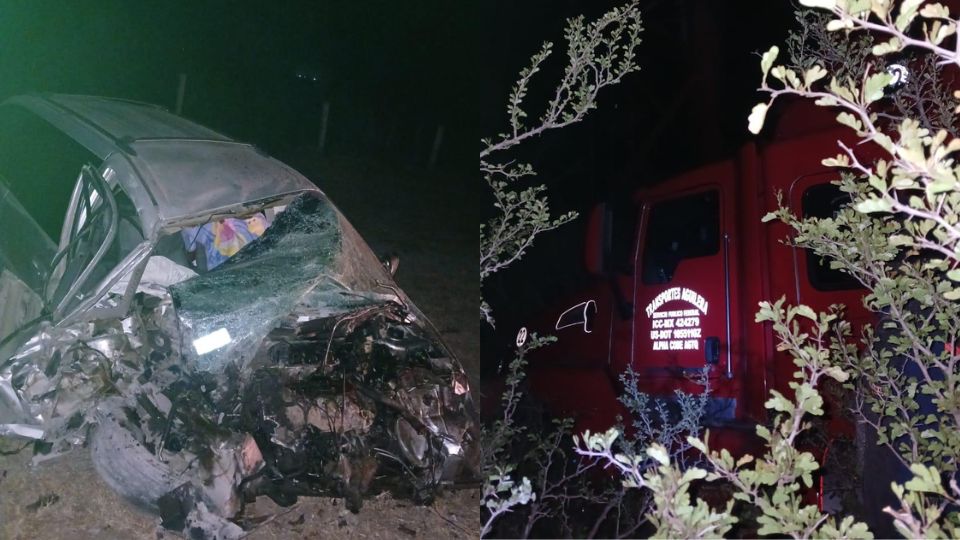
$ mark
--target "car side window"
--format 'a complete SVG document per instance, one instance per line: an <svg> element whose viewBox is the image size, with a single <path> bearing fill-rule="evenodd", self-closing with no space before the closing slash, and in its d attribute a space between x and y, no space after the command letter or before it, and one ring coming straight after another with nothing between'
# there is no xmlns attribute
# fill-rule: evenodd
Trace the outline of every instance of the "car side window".
<svg viewBox="0 0 960 540"><path fill-rule="evenodd" d="M841 208L850 202L850 196L840 190L839 186L829 183L813 185L804 191L801 201L803 218L827 218L834 217ZM829 260L817 255L812 250L806 249L806 257L807 277L812 286L817 290L826 291L848 290L860 288L860 284L855 278L844 272L830 267Z"/></svg>
<svg viewBox="0 0 960 540"><path fill-rule="evenodd" d="M51 305L61 314L85 299L92 289L112 268L116 261L110 256L117 237L119 213L115 197L101 176L90 165L82 168L78 204L70 227L71 233L69 243L57 253L52 266L54 273L46 293Z"/></svg>
<svg viewBox="0 0 960 540"><path fill-rule="evenodd" d="M715 190L704 192L655 203L650 211L642 262L642 280L644 284L656 284L669 283L679 262L685 259L713 255L719 251L719 234L720 226L719 193Z"/></svg>
<svg viewBox="0 0 960 540"><path fill-rule="evenodd" d="M0 229L8 233L0 236L0 342L5 339L31 320L39 316L43 307L42 292L49 265L56 251L56 247L19 203L0 178Z"/></svg>

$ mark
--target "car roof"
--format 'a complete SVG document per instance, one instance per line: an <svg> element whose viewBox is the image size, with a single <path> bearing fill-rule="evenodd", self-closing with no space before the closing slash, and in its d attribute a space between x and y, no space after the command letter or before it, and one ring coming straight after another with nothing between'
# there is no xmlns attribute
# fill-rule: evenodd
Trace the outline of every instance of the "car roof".
<svg viewBox="0 0 960 540"><path fill-rule="evenodd" d="M228 137L176 115L159 106L128 100L92 96L56 94L47 93L11 97L7 102L25 107L72 137L102 159L116 150L126 150L128 145L135 140L151 138L212 140L225 142L233 140Z"/></svg>
<svg viewBox="0 0 960 540"><path fill-rule="evenodd" d="M174 114L159 106L127 100L92 96L53 94L34 94L11 97L3 103L20 106L41 117L102 159L119 153L132 164L135 173L118 178L140 213L146 227L274 196L316 189L315 185L287 165L266 155L251 145L239 142Z"/></svg>

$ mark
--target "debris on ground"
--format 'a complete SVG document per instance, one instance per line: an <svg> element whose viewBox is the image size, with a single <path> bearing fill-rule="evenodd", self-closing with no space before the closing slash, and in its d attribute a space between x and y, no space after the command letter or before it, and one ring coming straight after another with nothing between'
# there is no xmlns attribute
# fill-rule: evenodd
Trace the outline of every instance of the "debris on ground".
<svg viewBox="0 0 960 540"><path fill-rule="evenodd" d="M36 501L30 504L26 505L25 509L29 512L36 512L40 509L50 506L58 502L60 498L56 493L49 493L39 497Z"/></svg>

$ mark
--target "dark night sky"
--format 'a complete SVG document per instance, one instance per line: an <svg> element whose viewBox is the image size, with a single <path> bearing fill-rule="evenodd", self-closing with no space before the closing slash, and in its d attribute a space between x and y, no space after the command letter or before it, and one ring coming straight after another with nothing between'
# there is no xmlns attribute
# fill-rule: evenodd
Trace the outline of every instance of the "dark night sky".
<svg viewBox="0 0 960 540"><path fill-rule="evenodd" d="M116 1L98 2L5 2L0 11L0 98L33 90L104 95L136 99L174 107L179 72L188 74L184 115L242 139L251 140L270 149L297 144L315 137L321 101L331 101L331 136L344 147L361 146L361 135L396 124L412 132L421 123L422 138L429 138L438 124L445 124L447 140L457 147L459 159L474 151L477 131L472 111L478 74L474 68L477 49L475 26L477 8L474 2L305 1L252 2L198 1L136 2ZM319 75L317 84L296 79L297 70Z"/></svg>
<svg viewBox="0 0 960 540"><path fill-rule="evenodd" d="M590 197L599 198L615 184L647 183L728 155L747 138L746 118L758 95L754 91L759 81L759 58L753 54L783 40L793 20L790 2L685 0L655 1L641 2L645 30L638 51L641 71L630 75L623 84L601 94L598 107L581 125L541 138L528 159L540 162L542 176L551 182L580 185L586 177L600 186ZM553 0L529 0L522 3L495 0L494 9L484 13L485 26L497 28L497 38L486 42L493 77L486 78L487 87L483 93L483 109L496 112L483 117L481 129L492 134L506 124L505 106L507 94L519 70L544 39L561 46L565 18L581 13L592 19L623 1ZM562 68L564 51L560 47L551 60L554 71ZM548 70L538 75L545 88L547 79L560 74Z"/></svg>
<svg viewBox="0 0 960 540"><path fill-rule="evenodd" d="M133 98L173 107L179 72L188 74L184 116L273 150L314 140L323 100L331 101L331 144L347 151L362 152L369 133L398 129L402 140L429 140L437 125L444 124L453 160L472 169L477 139L504 127L506 96L517 72L545 38L560 43L565 18L582 13L592 18L619 2L608 0L491 0L483 2L353 0L254 2L198 1L136 2L116 0L101 2L6 2L0 10L0 98L25 91L59 91ZM755 98L757 59L751 54L782 38L791 20L789 3L764 1L647 0L642 3L646 30L639 51L642 71L600 96L600 106L582 125L542 138L522 156L537 164L542 176L556 186L556 203L565 208L581 208L615 190L665 177L669 174L726 155L745 139L744 119ZM298 69L318 75L320 83L306 83L295 78ZM562 48L549 64L556 70L562 68ZM541 73L542 91L552 71Z"/></svg>
<svg viewBox="0 0 960 540"><path fill-rule="evenodd" d="M635 187L658 182L677 173L728 157L749 138L745 123L751 107L758 101L759 53L776 43L781 45L794 22L792 4L787 1L648 0L640 3L645 29L638 52L641 71L630 75L621 85L600 94L598 106L582 124L549 134L530 144L518 157L535 165L541 181L550 186L551 206L558 211L577 210L583 215L600 200L623 200ZM480 122L484 134L493 134L506 126L505 101L518 71L544 39L561 46L564 19L582 13L593 19L622 1L554 0L530 0L519 4L505 0L494 0L494 9L484 13L484 27L496 29L496 39L485 40L485 54L492 76L484 80L483 110L493 111ZM506 326L514 328L508 319L516 312L521 319L576 284L575 269L582 269L583 218L576 222L542 236L523 262L493 278L485 288L495 310L500 308ZM562 47L552 57L552 69L539 74L544 91L551 77L556 81L565 59Z"/></svg>

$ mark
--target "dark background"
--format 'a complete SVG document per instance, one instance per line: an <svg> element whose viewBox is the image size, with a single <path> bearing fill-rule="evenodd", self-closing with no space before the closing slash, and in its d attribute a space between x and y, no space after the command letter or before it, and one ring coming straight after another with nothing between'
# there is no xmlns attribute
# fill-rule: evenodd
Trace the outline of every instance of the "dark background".
<svg viewBox="0 0 960 540"><path fill-rule="evenodd" d="M548 184L551 206L557 213L576 209L581 215L578 221L542 235L524 260L490 279L484 289L503 327L504 340L509 341L520 325L583 280L582 249L585 217L595 203L605 201L622 203L638 186L651 185L686 170L729 157L751 137L745 126L751 107L762 98L755 90L760 81L759 54L774 44L782 45L789 29L795 27L794 6L788 1L651 0L640 3L645 28L638 51L639 72L629 74L619 86L602 90L596 108L580 124L546 134L523 148L515 157L531 162L538 173L537 181ZM566 59L562 32L566 19L582 13L591 21L622 2L575 0L532 0L521 3L497 0L482 14L484 28L495 28L497 38L483 41L491 75L483 80L482 109L494 113L482 116L481 127L485 135L496 133L507 125L506 99L519 71L545 39L554 42L556 49L527 102L546 103L543 95L559 77ZM768 115L768 123L776 122L777 109Z"/></svg>
<svg viewBox="0 0 960 540"><path fill-rule="evenodd" d="M438 126L445 126L439 161L460 168L476 146L475 91L480 75L476 70L476 2L305 1L187 1L135 2L114 0L93 2L3 2L0 13L0 97L27 92L43 91L102 95L140 100L174 108L180 72L187 75L183 115L234 137L256 143L273 152L317 143L322 101L330 101L327 151L337 154L381 153L426 162Z"/></svg>

